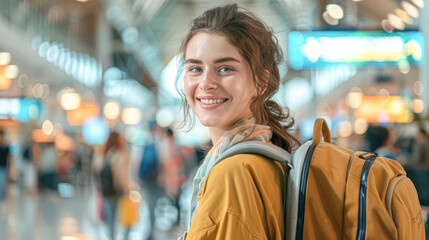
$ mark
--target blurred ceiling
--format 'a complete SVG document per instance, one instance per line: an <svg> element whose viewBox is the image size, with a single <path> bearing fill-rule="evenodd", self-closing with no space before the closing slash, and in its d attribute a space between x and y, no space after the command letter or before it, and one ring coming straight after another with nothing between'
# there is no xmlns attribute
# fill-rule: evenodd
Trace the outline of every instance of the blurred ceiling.
<svg viewBox="0 0 429 240"><path fill-rule="evenodd" d="M155 89L160 73L176 54L182 39L189 28L191 20L207 9L223 4L234 2L247 9L254 12L276 31L282 49L286 50L287 34L290 30L304 30L332 28L343 29L381 29L380 24L381 20L385 19L388 13L392 13L399 5L397 0L363 0L359 2L348 0L335 1L345 8L346 16L338 26L328 26L321 17L326 5L334 1L326 0L248 0L226 1L196 0L49 0L20 0L14 1L0 0L0 17L7 19L0 26L14 28L28 29L28 37L38 34L44 37L61 42L70 49L87 53L97 58L100 54L110 56L116 54L120 56L128 56L135 60L135 72L130 74L150 89ZM20 45L25 42L18 39L20 35L18 31L13 38L18 41L5 41L0 39L0 48L22 50ZM100 35L100 24L107 18L112 30L108 34ZM107 44L110 49L110 53L100 52L99 43ZM18 53L17 59L25 60L37 58L35 56L28 58L25 53ZM103 64L104 69L118 62L112 61ZM126 66L129 61L120 57ZM410 28L416 28L416 24L406 26ZM33 64L23 64L31 68Z"/></svg>

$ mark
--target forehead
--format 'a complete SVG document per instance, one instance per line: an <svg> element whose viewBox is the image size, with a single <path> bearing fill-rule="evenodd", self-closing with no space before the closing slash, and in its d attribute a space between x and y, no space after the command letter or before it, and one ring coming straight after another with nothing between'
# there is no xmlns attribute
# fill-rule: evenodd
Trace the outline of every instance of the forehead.
<svg viewBox="0 0 429 240"><path fill-rule="evenodd" d="M185 58L201 58L214 59L228 57L232 57L237 58L241 61L243 59L237 48L231 44L228 40L228 38L222 35L213 33L201 32L193 36L190 40L187 46L185 53Z"/></svg>

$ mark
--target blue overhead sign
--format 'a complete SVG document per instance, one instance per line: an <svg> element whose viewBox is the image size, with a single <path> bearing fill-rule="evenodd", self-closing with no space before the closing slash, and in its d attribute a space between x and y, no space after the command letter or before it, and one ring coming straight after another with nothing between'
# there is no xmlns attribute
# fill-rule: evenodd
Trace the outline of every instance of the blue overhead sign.
<svg viewBox="0 0 429 240"><path fill-rule="evenodd" d="M41 114L42 108L42 104L38 101L33 99L23 98L22 99L18 98L0 98L0 119L11 119L16 120L20 122L28 122L36 120Z"/></svg>
<svg viewBox="0 0 429 240"><path fill-rule="evenodd" d="M298 32L294 31L289 34L288 55L289 65L296 70L328 67L333 65L348 64L353 64L358 67L362 67L370 65L379 67L409 65L419 66L423 63L424 49L424 44L422 32L416 31L404 31L388 33L381 31L320 31Z"/></svg>

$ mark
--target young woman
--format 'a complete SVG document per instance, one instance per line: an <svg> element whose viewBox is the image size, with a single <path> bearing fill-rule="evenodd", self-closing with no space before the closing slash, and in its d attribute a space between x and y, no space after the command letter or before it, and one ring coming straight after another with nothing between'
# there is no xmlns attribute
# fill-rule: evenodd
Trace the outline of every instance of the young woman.
<svg viewBox="0 0 429 240"><path fill-rule="evenodd" d="M282 54L272 30L250 12L239 9L236 3L208 10L201 16L193 20L191 28L184 40L181 48L184 64L184 104L185 116L190 107L201 123L208 127L213 145L196 174L194 181L194 190L191 203L191 214L188 232L181 238L192 239L283 239L284 231L282 201L282 175L280 167L272 160L258 155L240 154L223 160L212 168L207 167L221 154L236 143L248 141L259 141L270 142L290 152L297 141L287 130L294 124L294 120L275 102L270 99L278 89L280 80L277 64L282 61Z"/></svg>

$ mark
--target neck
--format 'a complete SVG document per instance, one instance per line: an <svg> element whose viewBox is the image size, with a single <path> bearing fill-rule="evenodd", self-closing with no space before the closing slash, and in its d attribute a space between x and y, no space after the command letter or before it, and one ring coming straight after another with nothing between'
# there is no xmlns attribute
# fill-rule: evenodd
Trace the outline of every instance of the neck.
<svg viewBox="0 0 429 240"><path fill-rule="evenodd" d="M211 139L213 145L215 145L221 137L225 134L226 130L218 128L210 127L209 130L210 135Z"/></svg>

